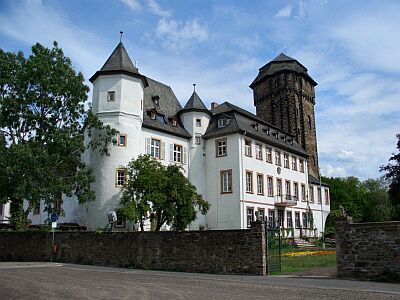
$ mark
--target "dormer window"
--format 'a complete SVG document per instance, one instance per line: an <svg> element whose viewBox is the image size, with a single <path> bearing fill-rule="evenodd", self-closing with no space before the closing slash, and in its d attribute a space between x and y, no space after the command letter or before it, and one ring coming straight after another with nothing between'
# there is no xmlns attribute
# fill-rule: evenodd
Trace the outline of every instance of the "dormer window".
<svg viewBox="0 0 400 300"><path fill-rule="evenodd" d="M253 124L254 129L255 129L257 132L259 127L258 123L254 123L256 124Z"/></svg>
<svg viewBox="0 0 400 300"><path fill-rule="evenodd" d="M157 121L163 124L165 123L165 121L164 116L160 114L156 114L156 117Z"/></svg>
<svg viewBox="0 0 400 300"><path fill-rule="evenodd" d="M115 91L109 91L107 94L107 102L115 102Z"/></svg>
<svg viewBox="0 0 400 300"><path fill-rule="evenodd" d="M156 118L156 112L155 111L151 111L150 115L151 113L151 119L155 120Z"/></svg>
<svg viewBox="0 0 400 300"><path fill-rule="evenodd" d="M264 132L268 135L270 134L270 128L266 128L265 130L264 128Z"/></svg>
<svg viewBox="0 0 400 300"><path fill-rule="evenodd" d="M226 127L227 123L228 123L228 119L226 118L222 118L218 120L218 128L221 128Z"/></svg>
<svg viewBox="0 0 400 300"><path fill-rule="evenodd" d="M153 96L152 97L152 101L153 101L155 105L159 106L160 101L160 97L157 95Z"/></svg>
<svg viewBox="0 0 400 300"><path fill-rule="evenodd" d="M172 124L173 126L177 126L177 121L174 117L172 120Z"/></svg>
<svg viewBox="0 0 400 300"><path fill-rule="evenodd" d="M196 127L201 127L202 126L201 123L201 119L196 119Z"/></svg>

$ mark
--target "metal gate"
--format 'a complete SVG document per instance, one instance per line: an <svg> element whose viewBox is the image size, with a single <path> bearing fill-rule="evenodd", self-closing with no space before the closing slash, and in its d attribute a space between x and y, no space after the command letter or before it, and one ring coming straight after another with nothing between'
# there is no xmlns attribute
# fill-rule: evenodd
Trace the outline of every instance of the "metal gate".
<svg viewBox="0 0 400 300"><path fill-rule="evenodd" d="M270 225L267 221L265 225L266 237L267 262L268 268L268 274L271 274L272 272L281 271L281 243L280 228L274 224Z"/></svg>

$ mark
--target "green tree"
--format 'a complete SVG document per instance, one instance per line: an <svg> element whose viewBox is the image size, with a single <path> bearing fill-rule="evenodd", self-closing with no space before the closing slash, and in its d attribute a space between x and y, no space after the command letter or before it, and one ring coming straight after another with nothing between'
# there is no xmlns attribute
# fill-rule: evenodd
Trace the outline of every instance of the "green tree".
<svg viewBox="0 0 400 300"><path fill-rule="evenodd" d="M52 49L46 48L37 43L32 48L32 54L27 58L20 52L16 54L0 50L0 128L6 144L0 148L0 202L11 201L11 223L15 229L23 228L27 221L27 215L40 200L44 200L46 210L50 213L55 210L56 202L60 195L75 196L82 202L94 200L95 196L90 186L94 179L92 169L83 162L82 155L87 148L96 149L103 155L108 155L108 146L116 134L116 130L102 124L92 113L87 101L87 93L89 89L84 83L84 79L82 73L76 73L69 58L65 57L55 41ZM23 206L24 199L29 204L24 211Z"/></svg>
<svg viewBox="0 0 400 300"><path fill-rule="evenodd" d="M380 171L386 171L385 177L389 182L389 196L392 203L394 207L395 212L394 213L394 220L400 220L400 134L395 135L398 139L397 144L398 154L393 153L393 155L389 158L389 162L386 166L381 166Z"/></svg>
<svg viewBox="0 0 400 300"><path fill-rule="evenodd" d="M197 208L204 215L209 209L209 203L205 201L196 193L196 189L183 174L180 166L172 165L166 167L156 160L147 155L141 155L136 159L132 159L127 168L127 173L128 177L125 185L122 189L120 201L122 214L129 220L134 222L138 222L142 231L144 230L144 221L149 220L155 223L154 230L159 231L164 224L169 224L174 230L184 230L197 216Z"/></svg>
<svg viewBox="0 0 400 300"><path fill-rule="evenodd" d="M366 195L364 203L362 222L381 222L390 220L392 217L393 207L389 199L388 188L384 178L377 179L368 179L363 182L366 190Z"/></svg>

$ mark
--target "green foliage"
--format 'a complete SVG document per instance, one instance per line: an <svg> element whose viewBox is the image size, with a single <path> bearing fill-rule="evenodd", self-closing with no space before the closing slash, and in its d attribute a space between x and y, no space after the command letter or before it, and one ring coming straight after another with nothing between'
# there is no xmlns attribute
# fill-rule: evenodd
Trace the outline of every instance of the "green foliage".
<svg viewBox="0 0 400 300"><path fill-rule="evenodd" d="M136 159L132 159L128 166L128 177L126 185L122 188L121 199L122 212L128 220L139 222L142 231L144 228L144 222L149 219L155 224L154 229L158 232L164 224L168 224L175 230L184 230L197 216L197 207L202 214L206 214L209 209L209 203L205 201L196 193L196 189L183 174L181 167L173 164L167 167L163 166L160 162L147 155L141 155Z"/></svg>
<svg viewBox="0 0 400 300"><path fill-rule="evenodd" d="M32 54L26 59L21 51L17 54L5 52L0 49L0 130L5 141L0 147L0 202L11 201L11 222L16 229L25 227L27 215L40 200L44 200L46 210L50 213L56 210L56 202L60 195L75 196L82 202L94 200L95 196L89 185L94 181L93 170L82 161L82 154L87 148L98 149L101 154L108 155L108 146L116 134L116 130L102 124L92 113L87 103L87 93L89 89L84 83L83 74L75 72L69 58L65 57L55 41L53 48L49 49L37 43L32 48ZM25 211L22 207L23 200L27 200L29 205ZM87 140L94 134L95 138L85 145L85 134Z"/></svg>
<svg viewBox="0 0 400 300"><path fill-rule="evenodd" d="M398 154L393 153L393 155L389 158L389 162L386 166L381 166L380 171L386 171L385 177L389 182L389 196L392 203L394 207L394 220L400 220L400 134L395 135L398 139L397 144Z"/></svg>

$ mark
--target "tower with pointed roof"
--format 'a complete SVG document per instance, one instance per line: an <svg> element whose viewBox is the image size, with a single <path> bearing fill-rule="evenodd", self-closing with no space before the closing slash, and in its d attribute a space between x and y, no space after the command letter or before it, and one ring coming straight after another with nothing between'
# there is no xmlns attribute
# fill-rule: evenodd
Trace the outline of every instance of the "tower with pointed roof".
<svg viewBox="0 0 400 300"><path fill-rule="evenodd" d="M295 59L294 59L282 53L274 59L259 69L259 73L250 86L253 90L257 116L285 131L294 136L305 151L309 154L308 165L309 174L315 177L319 177L318 160L314 107L315 103L315 86L318 84L309 76L307 68Z"/></svg>

